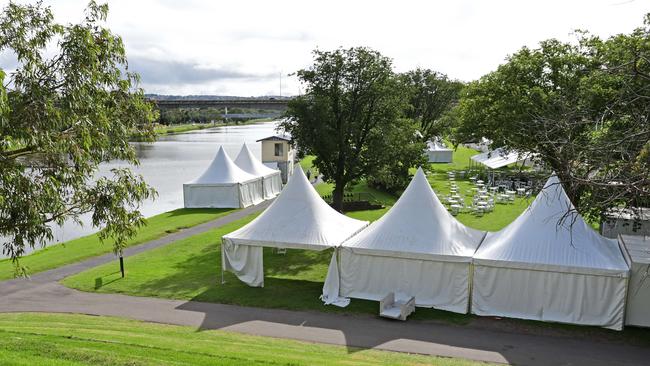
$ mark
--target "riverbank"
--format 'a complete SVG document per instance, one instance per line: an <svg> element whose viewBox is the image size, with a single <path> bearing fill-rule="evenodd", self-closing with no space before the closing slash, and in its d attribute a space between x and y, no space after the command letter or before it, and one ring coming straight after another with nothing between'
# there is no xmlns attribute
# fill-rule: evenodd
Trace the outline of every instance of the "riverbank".
<svg viewBox="0 0 650 366"><path fill-rule="evenodd" d="M259 119L254 119L243 121L236 121L213 123L194 123L171 125L157 125L154 130L157 136L173 134L218 127L240 126L274 121L274 119L268 118L263 118Z"/></svg>

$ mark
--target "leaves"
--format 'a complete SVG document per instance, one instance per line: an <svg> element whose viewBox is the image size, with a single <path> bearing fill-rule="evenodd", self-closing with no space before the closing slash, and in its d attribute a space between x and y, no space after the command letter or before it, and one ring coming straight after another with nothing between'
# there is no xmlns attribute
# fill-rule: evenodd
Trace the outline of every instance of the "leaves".
<svg viewBox="0 0 650 366"><path fill-rule="evenodd" d="M91 213L93 226L104 228L101 239L114 238L116 253L143 221L137 209L138 203L155 195L153 190L127 170L114 171L113 178L96 177L98 165L105 161L120 160L133 164L138 163L135 151L128 142L132 133L152 141L155 112L137 84L138 76L129 72L123 41L101 25L107 16L108 6L91 1L86 11L85 20L79 24L62 25L55 23L50 9L39 3L32 5L8 4L0 18L0 51L13 52L17 57L19 67L8 76L7 90L0 90L0 197L7 198L0 201L0 235L3 239L3 253L16 261L26 250L53 238L50 224L61 224L67 220L78 220L84 213Z"/></svg>
<svg viewBox="0 0 650 366"><path fill-rule="evenodd" d="M398 141L388 138L395 130L402 130L412 137L411 142L416 142L414 125L404 124L400 118L406 106L403 87L392 70L391 60L368 48L359 47L332 51L314 51L314 64L308 69L298 71L297 75L306 88L306 94L289 101L287 114L290 118L281 126L290 133L303 154L315 155L314 164L328 181L336 183L333 194L335 207L341 208L343 191L348 183L371 174L380 174L371 178L379 181L386 176L379 168L383 163L395 167L394 161L400 162L400 172L395 171L384 165L385 170L395 174L403 173L401 165L413 166L413 161L403 159L411 156L402 154L395 146L405 140ZM388 159L378 159L389 151L394 154ZM421 144L420 157L425 146Z"/></svg>
<svg viewBox="0 0 650 366"><path fill-rule="evenodd" d="M650 27L646 16L646 28L640 28L627 35L619 35L603 40L584 32L580 32L576 43L565 43L555 40L542 41L537 49L522 48L495 71L470 84L463 93L455 114L459 122L455 130L455 139L459 142L476 140L483 137L493 140L493 147L500 146L537 153L540 160L557 173L573 202L581 212L595 220L612 207L625 206L641 207L649 205L650 185L646 151L650 135L649 111L650 83Z"/></svg>

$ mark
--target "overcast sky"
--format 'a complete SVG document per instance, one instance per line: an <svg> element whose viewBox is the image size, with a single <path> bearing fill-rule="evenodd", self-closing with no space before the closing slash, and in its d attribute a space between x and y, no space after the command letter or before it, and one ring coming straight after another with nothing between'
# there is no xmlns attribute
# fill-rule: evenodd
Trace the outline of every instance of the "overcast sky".
<svg viewBox="0 0 650 366"><path fill-rule="evenodd" d="M282 72L282 95L295 95L301 91L297 79L286 75L310 64L312 49L330 50L339 47L368 46L393 59L396 72L405 71L419 66L442 72L453 78L469 81L495 69L506 57L525 45L535 47L539 41L550 38L570 40L574 29L586 29L602 37L629 32L642 24L644 14L650 12L650 0L630 0L458 1L363 1L359 0L285 1L116 0L111 0L108 26L125 40L130 67L141 74L143 86L147 92L164 94L275 95L280 94L280 76ZM44 0L45 5L51 5L59 22L80 22L87 0ZM0 54L0 67L5 59ZM8 1L0 0L3 7Z"/></svg>

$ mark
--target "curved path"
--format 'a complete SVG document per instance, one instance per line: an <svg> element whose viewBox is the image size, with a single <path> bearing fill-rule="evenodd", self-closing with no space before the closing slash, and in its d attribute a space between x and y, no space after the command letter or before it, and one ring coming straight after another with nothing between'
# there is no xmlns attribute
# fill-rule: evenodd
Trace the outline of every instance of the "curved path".
<svg viewBox="0 0 650 366"><path fill-rule="evenodd" d="M255 308L198 302L82 292L65 287L56 282L67 276L116 259L109 254L34 275L31 279L19 279L0 282L0 312L59 312L114 316L154 322L191 326L203 329L218 329L260 335L347 346L350 352L355 352L357 347L462 358L484 361L522 365L647 365L650 358L650 349L595 339L576 339L575 336L554 334L546 335L534 334L521 330L495 328L496 321L485 319L463 326L423 321L390 321L367 315L344 315L313 312ZM247 208L215 220L126 250L126 257L173 242L223 225L265 208L268 202L257 206Z"/></svg>

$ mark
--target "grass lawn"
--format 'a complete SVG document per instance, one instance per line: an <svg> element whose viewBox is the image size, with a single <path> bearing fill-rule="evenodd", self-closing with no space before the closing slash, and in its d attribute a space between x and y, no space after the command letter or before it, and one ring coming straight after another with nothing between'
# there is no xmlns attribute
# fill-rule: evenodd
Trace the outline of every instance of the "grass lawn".
<svg viewBox="0 0 650 366"><path fill-rule="evenodd" d="M20 264L27 269L28 275L58 267L92 257L112 252L112 242L101 243L95 233L88 236L69 241L61 244L53 245L37 251L20 259ZM148 218L147 223L128 244L130 246L156 239L173 232L209 221L225 215L233 211L232 209L178 209ZM13 278L15 274L13 263L8 259L2 259L0 263L0 280Z"/></svg>
<svg viewBox="0 0 650 366"><path fill-rule="evenodd" d="M298 250L288 250L286 255L276 254L272 248L264 248L265 287L261 288L252 288L241 282L233 274L225 273L226 284L220 284L220 245L222 236L251 221L257 215L252 215L219 228L174 243L125 259L126 277L122 279L112 263L100 266L62 280L64 285L82 290L106 293L123 293L133 295L181 299L262 307L347 313L351 312L377 314L378 302L355 300L345 309L332 306L324 306L319 299L332 251L328 250L321 252ZM456 323L465 323L469 316L430 309L419 309L411 318L420 319L442 319Z"/></svg>
<svg viewBox="0 0 650 366"><path fill-rule="evenodd" d="M156 324L116 318L65 314L41 314L16 313L12 314L0 314L0 358L2 365L46 365L59 366L100 365L125 365L134 366L157 365L250 365L254 364L279 365L418 365L463 366L486 364L459 359L442 358L365 349L359 349L248 335L216 330L197 331L190 327Z"/></svg>

